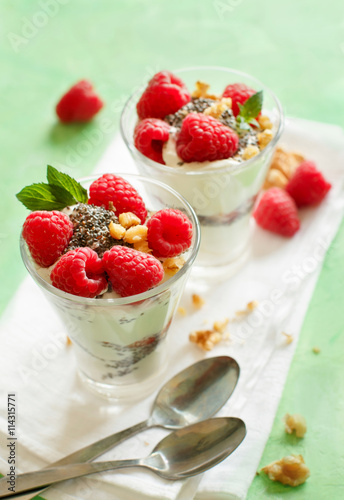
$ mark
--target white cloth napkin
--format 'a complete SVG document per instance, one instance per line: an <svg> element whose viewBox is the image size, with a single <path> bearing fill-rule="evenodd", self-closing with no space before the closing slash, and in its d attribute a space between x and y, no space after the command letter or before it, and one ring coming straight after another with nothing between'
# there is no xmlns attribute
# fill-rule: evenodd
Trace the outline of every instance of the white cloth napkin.
<svg viewBox="0 0 344 500"><path fill-rule="evenodd" d="M161 384L183 368L204 357L224 354L234 356L241 368L241 376L236 391L218 415L241 417L247 425L247 435L241 446L226 460L201 476L184 481L172 482L166 481L145 470L131 469L112 472L64 483L49 490L42 495L49 500L87 500L95 497L99 500L143 500L147 499L188 500L244 499L254 476L271 428L301 327L321 266L323 257L339 226L344 210L343 184L344 174L343 150L344 134L339 127L289 118L281 143L303 153L307 158L315 160L334 186L325 200L318 208L301 211L302 229L291 239L284 239L253 227L252 252L247 265L233 278L216 285L200 288L194 280L189 281L181 303L189 313L184 317L176 315L169 334L171 344L169 365ZM27 276L3 316L0 328L1 340L0 387L0 471L7 475L7 393L15 392L17 396L17 472L29 471L45 466L94 441L148 418L155 395L129 406L109 404L89 393L79 380L71 346L67 346L64 328L36 284ZM236 311L244 308L253 299L261 304L250 316L229 325L230 340L217 346L207 355L187 339L191 331L204 328L217 320L234 317ZM101 457L105 459L133 458L147 455L168 431L161 429L150 429L128 440ZM120 139L116 137L97 167L97 171L135 172L135 166ZM192 308L191 293L199 293L205 300L205 305L199 312ZM294 336L294 341L288 345L282 331Z"/></svg>

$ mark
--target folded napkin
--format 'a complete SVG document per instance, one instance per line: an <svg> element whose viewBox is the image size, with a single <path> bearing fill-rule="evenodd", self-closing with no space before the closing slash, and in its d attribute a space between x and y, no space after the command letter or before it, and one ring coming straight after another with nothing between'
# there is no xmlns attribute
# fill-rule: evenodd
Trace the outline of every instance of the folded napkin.
<svg viewBox="0 0 344 500"><path fill-rule="evenodd" d="M176 315L169 332L170 346L169 364L161 385L180 370L206 356L229 355L237 360L241 368L240 380L233 395L218 416L239 416L247 424L247 436L239 448L223 462L201 476L178 482L165 481L148 471L135 469L116 471L64 483L48 490L43 496L48 500L85 500L96 496L97 500L155 499L164 500L189 500L244 499L257 468L271 428L304 317L326 252L339 226L344 211L343 182L343 133L339 127L289 118L281 142L287 147L300 151L308 158L316 161L333 185L326 199L319 207L302 211L302 228L292 239L285 239L253 227L251 256L245 267L230 280L203 287L191 276L180 304L189 312L186 316ZM27 276L4 314L1 325L0 401L6 401L8 392L17 393L17 472L29 471L45 466L94 441L146 419L149 415L155 395L131 405L111 404L89 393L79 380L71 346L67 345L64 327L35 283ZM219 344L209 353L205 353L188 340L189 333L226 318L232 318L252 300L260 302L258 308L240 320L229 323L230 340ZM169 432L162 429L150 429L133 437L102 456L101 460L142 457L148 455L158 441ZM116 137L97 167L97 171L135 172L135 166L120 139ZM5 405L0 406L0 471L7 475L7 415ZM199 293L205 300L205 306L199 310L192 308L191 293ZM294 340L289 344L283 332L292 335Z"/></svg>

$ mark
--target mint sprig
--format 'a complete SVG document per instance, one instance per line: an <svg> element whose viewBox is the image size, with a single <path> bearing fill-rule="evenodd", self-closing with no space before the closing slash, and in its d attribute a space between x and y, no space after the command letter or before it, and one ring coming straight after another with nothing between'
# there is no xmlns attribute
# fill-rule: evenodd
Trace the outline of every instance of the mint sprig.
<svg viewBox="0 0 344 500"><path fill-rule="evenodd" d="M86 203L88 199L87 190L81 186L78 182L67 174L60 172L52 166L47 166L47 177L48 183L37 183L24 187L16 196L19 201L23 203L25 207L32 211L39 210L60 210L67 206L76 204L77 202Z"/></svg>
<svg viewBox="0 0 344 500"><path fill-rule="evenodd" d="M236 119L238 132L244 131L250 129L250 125L259 126L259 125L256 119L262 109L263 99L263 91L259 91L246 100L243 104L239 104L240 113L238 114Z"/></svg>

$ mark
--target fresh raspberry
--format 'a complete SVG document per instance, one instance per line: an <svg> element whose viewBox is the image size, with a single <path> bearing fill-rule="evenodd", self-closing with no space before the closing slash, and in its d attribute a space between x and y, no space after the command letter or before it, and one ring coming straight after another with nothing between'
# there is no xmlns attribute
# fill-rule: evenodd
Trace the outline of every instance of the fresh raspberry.
<svg viewBox="0 0 344 500"><path fill-rule="evenodd" d="M261 198L258 205L254 211L253 215L258 225L265 229L278 234L289 237L293 236L300 229L300 223L295 202L283 189L275 187L266 191Z"/></svg>
<svg viewBox="0 0 344 500"><path fill-rule="evenodd" d="M94 92L92 84L86 80L82 80L70 88L65 95L61 98L56 107L56 112L60 120L65 123L72 122L87 122L93 118L103 106L103 102L98 95Z"/></svg>
<svg viewBox="0 0 344 500"><path fill-rule="evenodd" d="M142 293L159 284L165 274L161 263L153 256L128 247L120 246L115 246L105 252L102 260L103 264L113 288L119 294L124 297Z"/></svg>
<svg viewBox="0 0 344 500"><path fill-rule="evenodd" d="M198 161L197 162L221 160L228 158L234 155L238 148L239 139L237 134L230 128L224 125L216 119L211 116L205 115L201 113L191 113L183 120L181 129L177 139L176 147L177 153L182 160L186 162Z"/></svg>
<svg viewBox="0 0 344 500"><path fill-rule="evenodd" d="M134 132L134 143L136 148L147 157L159 163L164 164L162 153L163 144L168 140L170 127L165 121L154 118L147 118L138 123Z"/></svg>
<svg viewBox="0 0 344 500"><path fill-rule="evenodd" d="M239 104L243 104L247 99L256 93L256 90L254 90L242 83L234 83L236 84L231 84L226 87L223 93L223 98L230 97L232 100L232 110L235 117L240 113Z"/></svg>
<svg viewBox="0 0 344 500"><path fill-rule="evenodd" d="M177 77L170 72L166 71L162 71L153 76L137 104L137 112L140 119L149 118L159 118L163 119L166 115L173 114L190 101L191 98L188 90L183 82Z"/></svg>
<svg viewBox="0 0 344 500"><path fill-rule="evenodd" d="M186 215L177 209L164 209L157 212L148 220L147 225L148 229L147 236L148 243L153 252L156 257L173 257L178 255L187 250L191 244L193 231L191 222Z"/></svg>
<svg viewBox="0 0 344 500"><path fill-rule="evenodd" d="M111 174L105 174L93 182L90 187L88 204L103 206L107 209L109 209L109 202L112 202L117 216L124 212L132 212L138 216L143 224L147 216L147 211L143 200L136 190L131 184L121 177Z"/></svg>
<svg viewBox="0 0 344 500"><path fill-rule="evenodd" d="M331 184L327 182L323 175L316 167L315 163L311 161L303 161L298 167L286 187L286 190L299 207L303 206L319 204L324 198L330 189L331 188Z"/></svg>
<svg viewBox="0 0 344 500"><path fill-rule="evenodd" d="M73 233L73 225L68 216L62 212L56 211L34 211L27 216L23 226L23 237L27 244L33 259L40 267L48 267L54 263L60 256L68 245Z"/></svg>
<svg viewBox="0 0 344 500"><path fill-rule="evenodd" d="M65 292L82 297L93 298L101 294L107 290L108 285L102 262L95 251L87 247L71 250L61 257L54 267L50 275L53 286Z"/></svg>

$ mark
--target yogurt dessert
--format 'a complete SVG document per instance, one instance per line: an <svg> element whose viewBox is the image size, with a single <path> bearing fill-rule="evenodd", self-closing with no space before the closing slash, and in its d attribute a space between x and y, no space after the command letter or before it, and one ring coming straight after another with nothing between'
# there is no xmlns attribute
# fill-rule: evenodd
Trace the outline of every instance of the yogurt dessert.
<svg viewBox="0 0 344 500"><path fill-rule="evenodd" d="M280 104L271 91L258 81L242 73L216 67L179 70L175 74L165 71L155 74L146 87L137 92L129 99L122 114L121 127L123 137L141 172L162 180L172 186L188 200L195 210L200 220L202 236L200 252L196 262L209 275L214 273L217 266L221 275L226 265L230 268L243 258L249 238L249 221L256 197L263 184L275 146L282 131L283 118Z"/></svg>
<svg viewBox="0 0 344 500"><path fill-rule="evenodd" d="M81 377L93 391L112 399L131 399L144 396L155 388L167 363L167 332L191 267L199 248L199 230L196 216L187 202L171 189L158 182L137 176L106 174L97 179L85 180L82 184L89 187L89 191L64 174L48 166L48 181L57 183L45 185L49 196L43 201L48 209L42 209L42 199L35 198L39 184L25 188L17 196L32 211L24 223L21 240L22 257L29 272L55 306L65 325L74 348ZM68 207L64 205L69 196Z"/></svg>

